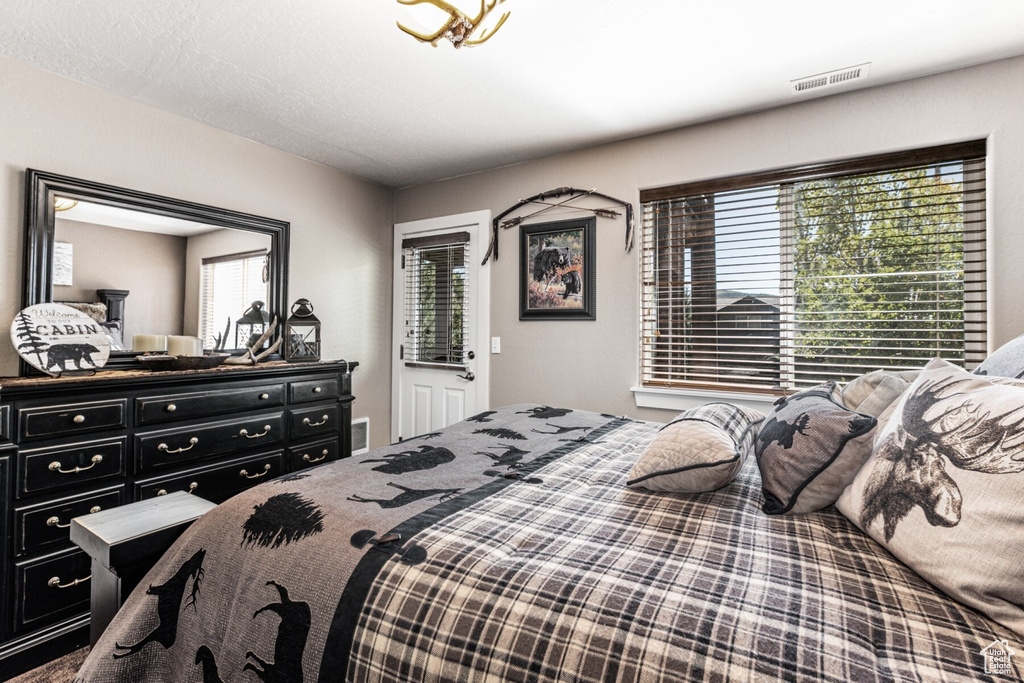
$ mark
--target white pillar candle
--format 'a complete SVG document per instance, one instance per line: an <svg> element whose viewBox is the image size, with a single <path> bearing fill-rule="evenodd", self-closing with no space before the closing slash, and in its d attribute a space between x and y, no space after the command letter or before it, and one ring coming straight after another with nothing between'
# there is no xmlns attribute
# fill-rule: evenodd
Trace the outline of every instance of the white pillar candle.
<svg viewBox="0 0 1024 683"><path fill-rule="evenodd" d="M199 356L203 355L203 351L202 340L191 336L184 336L172 335L167 338L167 351L169 355L176 356Z"/></svg>
<svg viewBox="0 0 1024 683"><path fill-rule="evenodd" d="M132 350L138 352L162 352L167 350L167 337L163 335L133 334Z"/></svg>

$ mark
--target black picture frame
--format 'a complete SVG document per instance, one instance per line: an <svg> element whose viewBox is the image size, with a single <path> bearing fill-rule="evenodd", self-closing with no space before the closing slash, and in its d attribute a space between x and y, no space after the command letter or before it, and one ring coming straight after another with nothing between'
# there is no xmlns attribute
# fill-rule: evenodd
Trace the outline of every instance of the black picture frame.
<svg viewBox="0 0 1024 683"><path fill-rule="evenodd" d="M56 196L210 224L215 226L259 233L269 236L271 242L267 310L272 319L275 315L282 324L286 317L290 227L288 222L82 179L27 168L25 175L25 230L22 282L23 287L22 306L26 307L40 303L49 303L53 300L52 263L55 218L54 201ZM104 370L126 370L139 369L138 352L111 352ZM42 374L21 361L20 373L24 376ZM117 305L124 306L124 290L102 290L109 293L123 292ZM279 360L281 356L274 354L268 359Z"/></svg>
<svg viewBox="0 0 1024 683"><path fill-rule="evenodd" d="M596 232L596 218L592 216L546 223L520 226L520 267L519 280L520 320L596 320L596 274L595 270Z"/></svg>

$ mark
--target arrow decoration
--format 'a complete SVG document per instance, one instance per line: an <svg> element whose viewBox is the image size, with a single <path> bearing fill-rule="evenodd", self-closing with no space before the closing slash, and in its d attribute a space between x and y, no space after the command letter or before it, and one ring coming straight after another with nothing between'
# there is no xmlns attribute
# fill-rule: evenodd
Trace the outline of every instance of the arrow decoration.
<svg viewBox="0 0 1024 683"><path fill-rule="evenodd" d="M562 187L540 193L522 200L493 219L491 241L481 265L485 265L493 255L494 261L499 259L499 234L501 229L507 229L519 225L528 219L545 213L555 208L569 207L605 218L615 218L623 214L615 210L604 208L593 208L571 205L573 201L590 196L601 198L624 207L626 225L625 248L628 253L633 249L634 244L635 222L632 204L598 192L594 189L586 190L569 187ZM508 216L521 208L531 204L539 204L545 207L524 216L517 216L504 220ZM547 201L567 197L557 202Z"/></svg>

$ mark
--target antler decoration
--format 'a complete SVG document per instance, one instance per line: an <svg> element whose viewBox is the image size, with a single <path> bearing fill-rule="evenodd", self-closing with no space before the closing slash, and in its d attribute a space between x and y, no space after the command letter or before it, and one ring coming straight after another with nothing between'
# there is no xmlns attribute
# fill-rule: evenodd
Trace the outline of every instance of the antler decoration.
<svg viewBox="0 0 1024 683"><path fill-rule="evenodd" d="M263 344L267 341L277 328L278 318L275 316L271 324L263 334L241 355L228 358L224 363L228 365L254 365L263 360L278 350L282 344L283 337L279 335L277 340L266 350L257 354L257 352Z"/></svg>
<svg viewBox="0 0 1024 683"><path fill-rule="evenodd" d="M478 29L481 21L499 4L506 0L492 0L489 4L485 0L481 0L480 10L476 16L471 18L460 10L443 0L396 0L401 4L409 6L427 3L434 6L449 14L450 19L435 32L431 34L422 34L412 30L398 23L398 27L404 32L423 42L428 43L435 47L440 39L445 38L451 41L456 49L466 46L473 47L485 42L495 34L509 17L510 12L505 12L494 27L483 31L479 39L471 40L470 36Z"/></svg>
<svg viewBox="0 0 1024 683"><path fill-rule="evenodd" d="M591 208L579 206L568 206L572 201L588 196L601 198L623 207L625 211L626 232L625 237L625 251L630 252L634 245L634 234L635 224L632 204L598 192L594 189L586 190L569 187L561 187L549 191L543 192L522 200L493 219L491 241L481 265L485 265L491 257L498 261L498 242L500 229L506 229L517 226L525 220L560 207L589 212L603 218L614 218L622 215L617 211L606 208ZM538 204L545 207L525 216L516 216L507 220L501 220L527 204ZM560 201L552 203L545 200L566 196L568 197Z"/></svg>

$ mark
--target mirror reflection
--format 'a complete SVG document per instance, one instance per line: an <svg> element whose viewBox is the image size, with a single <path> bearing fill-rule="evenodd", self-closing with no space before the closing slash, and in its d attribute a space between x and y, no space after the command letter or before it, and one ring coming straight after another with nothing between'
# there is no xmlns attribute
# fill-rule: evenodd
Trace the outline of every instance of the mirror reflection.
<svg viewBox="0 0 1024 683"><path fill-rule="evenodd" d="M235 348L247 340L236 340L236 322L255 301L270 301L268 282L271 276L271 236L263 233L233 229L118 207L57 197L55 203L52 301L70 304L104 324L112 343L112 351L132 351L134 335L184 335L200 337L206 349L212 349L227 327L226 348Z"/></svg>

